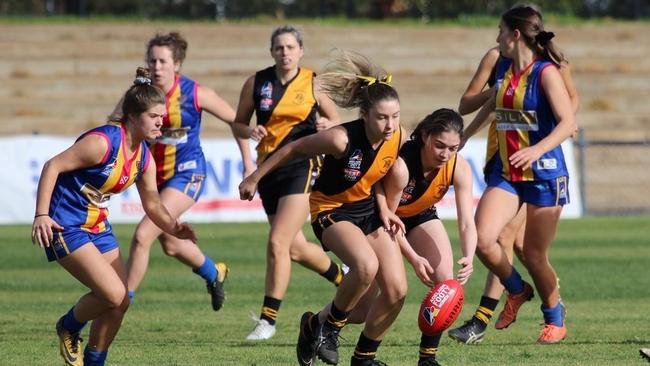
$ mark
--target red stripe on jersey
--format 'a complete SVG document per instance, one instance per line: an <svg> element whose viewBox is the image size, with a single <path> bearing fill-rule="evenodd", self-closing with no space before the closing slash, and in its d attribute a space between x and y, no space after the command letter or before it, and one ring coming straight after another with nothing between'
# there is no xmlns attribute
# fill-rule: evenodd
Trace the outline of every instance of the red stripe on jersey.
<svg viewBox="0 0 650 366"><path fill-rule="evenodd" d="M519 84L522 73L516 74L512 71L512 77L503 97L502 103L504 108L513 109L514 99L516 90ZM507 156L510 157L511 155L519 150L519 134L517 130L510 130L505 132L506 140ZM510 178L511 181L518 181L523 175L523 169L514 167L508 159Z"/></svg>

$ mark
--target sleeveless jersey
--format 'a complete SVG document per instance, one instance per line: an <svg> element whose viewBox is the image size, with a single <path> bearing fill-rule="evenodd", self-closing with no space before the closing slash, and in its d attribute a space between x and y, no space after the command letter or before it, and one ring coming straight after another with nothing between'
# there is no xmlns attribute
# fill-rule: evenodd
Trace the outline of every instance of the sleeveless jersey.
<svg viewBox="0 0 650 366"><path fill-rule="evenodd" d="M364 127L364 121L361 119L340 125L346 129L349 141L342 158L338 159L326 154L320 176L317 179L310 195L310 208L312 221L316 219L319 212L328 211L346 204L356 203L368 199L373 205L374 199L372 187L378 181L385 176L394 163L398 155L401 138L401 132L399 128L388 141L383 141L377 150L374 150L367 138Z"/></svg>
<svg viewBox="0 0 650 366"><path fill-rule="evenodd" d="M201 162L205 159L201 148L200 141L201 114L202 110L198 103L197 91L199 84L185 76L177 75L173 86L166 95L166 101L167 115L163 118L162 134L151 147L152 153L157 166L157 181L159 185L169 180L178 172L193 169L206 165Z"/></svg>
<svg viewBox="0 0 650 366"><path fill-rule="evenodd" d="M313 79L315 74L310 69L300 68L296 76L284 85L278 79L275 72L276 67L272 66L257 72L255 76L253 96L257 123L266 127L268 135L259 142L256 148L257 152L257 164L260 165L264 161L274 152L288 143L305 136L316 133L315 120L316 120L317 104L313 91ZM300 156L288 162L284 166L298 162L308 160L308 158Z"/></svg>
<svg viewBox="0 0 650 366"><path fill-rule="evenodd" d="M485 159L486 163L486 170L490 169L487 165L490 161L498 152L498 139L495 121L492 121L489 126L488 130ZM492 71L491 77L488 81L488 85L491 87L501 81L510 67L512 60L499 55L496 63Z"/></svg>
<svg viewBox="0 0 650 366"><path fill-rule="evenodd" d="M556 67L552 62L541 60L535 60L518 74L513 73L512 64L498 84L496 100L496 126L499 149L499 157L495 162L495 169L500 170L503 177L512 182L524 181L549 180L561 176L568 175L561 146L556 147L545 153L527 169L516 168L510 164L508 159L513 153L537 143L550 134L557 124L550 105L544 93L542 82L542 72L547 67Z"/></svg>
<svg viewBox="0 0 650 366"><path fill-rule="evenodd" d="M50 212L52 219L67 229L77 227L85 231L93 233L100 233L110 230L110 224L106 220L108 216L108 204L111 195L123 191L140 178L149 166L150 156L146 143L142 142L132 156L127 156L125 141L125 131L121 123L110 123L85 132L78 140L89 135L99 135L105 138L108 143L108 149L101 163L94 166L63 173L59 175L51 197Z"/></svg>
<svg viewBox="0 0 650 366"><path fill-rule="evenodd" d="M456 154L442 167L438 169L432 177L425 177L422 171L420 148L417 143L411 140L405 143L399 154L405 162L408 168L409 177L407 186L403 189L399 205L396 211L397 216L402 217L412 217L430 208L440 201L453 183L453 180L456 164L457 155Z"/></svg>

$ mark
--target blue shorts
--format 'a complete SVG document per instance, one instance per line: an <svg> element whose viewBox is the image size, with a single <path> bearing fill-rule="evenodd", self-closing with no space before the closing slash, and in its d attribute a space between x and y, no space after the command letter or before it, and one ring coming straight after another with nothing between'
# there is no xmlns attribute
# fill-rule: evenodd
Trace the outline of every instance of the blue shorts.
<svg viewBox="0 0 650 366"><path fill-rule="evenodd" d="M64 229L64 231L54 232L54 239L50 246L44 248L49 262L61 259L78 249L86 244L93 244L102 254L118 248L118 243L111 229L96 235L80 229L76 228L74 229Z"/></svg>
<svg viewBox="0 0 650 366"><path fill-rule="evenodd" d="M160 192L166 188L173 188L183 193L191 198L195 201L197 201L203 192L205 184L205 174L199 173L195 171L186 171L184 172L176 173L173 177L158 186L158 191Z"/></svg>
<svg viewBox="0 0 650 366"><path fill-rule="evenodd" d="M488 187L494 187L499 188L518 196L521 202L541 207L563 206L570 202L569 195L568 176L561 176L548 180L513 182L507 180L501 176L500 172L493 173L489 177L487 183Z"/></svg>

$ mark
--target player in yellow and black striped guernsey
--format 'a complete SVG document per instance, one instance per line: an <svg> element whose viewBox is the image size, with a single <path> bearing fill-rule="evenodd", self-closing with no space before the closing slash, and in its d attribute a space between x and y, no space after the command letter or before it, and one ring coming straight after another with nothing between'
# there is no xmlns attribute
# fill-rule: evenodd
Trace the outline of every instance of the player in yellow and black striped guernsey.
<svg viewBox="0 0 650 366"><path fill-rule="evenodd" d="M285 26L276 29L271 36L271 54L275 61L274 65L258 72L247 80L242 89L233 131L240 137L257 139L257 164L261 164L270 157L280 148L295 140L339 123L336 107L326 94L320 92L314 82L314 71L298 66L303 53L302 34L293 27ZM341 267L330 259L320 247L307 241L301 229L308 212L309 193L314 180L318 174L321 162L320 158L299 156L286 162L259 182L259 193L271 227L268 240L265 292L261 313L252 332L247 336L247 340L264 340L274 336L276 329L275 325L281 302L288 288L292 259L338 285L343 277ZM254 111L256 115L257 127L248 127Z"/></svg>
<svg viewBox="0 0 650 366"><path fill-rule="evenodd" d="M352 365L383 365L375 357L377 349L401 309L406 292L406 276L399 249L389 232L383 229L376 206L373 185L384 177L397 158L402 136L399 123L400 105L397 93L390 85L390 76L358 54L344 52L329 67L327 72L317 78L325 92L329 94L341 108L360 108L360 119L303 138L289 144L277 151L240 184L241 199L252 199L258 182L270 171L296 156L325 154L324 166L310 197L312 227L324 248L333 252L351 268L338 288L333 301L317 314L305 312L301 319L297 350L299 365L312 365L317 357L328 364L338 364L338 336L342 327L346 324L349 312L354 308L371 284L377 279L381 292L374 300L369 310L368 320L360 336L351 361Z"/></svg>
<svg viewBox="0 0 650 366"><path fill-rule="evenodd" d="M460 244L462 255L457 263L460 267L455 278L462 284L466 283L473 271L473 262L477 239L477 233L473 216L472 171L467 161L457 154L463 132L463 119L458 113L450 109L443 108L435 111L423 119L414 130L409 141L405 143L400 152L400 158L383 182L386 199L377 198L381 211L394 210L404 224L405 236L397 236L402 251L423 283L429 286L434 286L442 281L454 278L453 265L453 254L449 237L441 221L438 217L435 205L441 201L449 189L453 185L457 213ZM439 366L436 356L442 334L432 335L421 334L418 366Z"/></svg>

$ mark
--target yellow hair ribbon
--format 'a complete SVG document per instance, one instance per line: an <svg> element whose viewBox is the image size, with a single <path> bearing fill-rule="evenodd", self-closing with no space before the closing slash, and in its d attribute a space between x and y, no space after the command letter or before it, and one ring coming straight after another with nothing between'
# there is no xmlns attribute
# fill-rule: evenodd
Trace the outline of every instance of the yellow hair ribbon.
<svg viewBox="0 0 650 366"><path fill-rule="evenodd" d="M380 83L382 84L389 85L389 87L392 80L392 76L393 75L389 74L379 79L370 76L366 76L356 75L356 77L363 80L367 82L367 86L370 86L376 83Z"/></svg>
<svg viewBox="0 0 650 366"><path fill-rule="evenodd" d="M390 74L386 75L378 81L381 83L387 85L391 86L390 85L392 81L392 76L392 75Z"/></svg>

